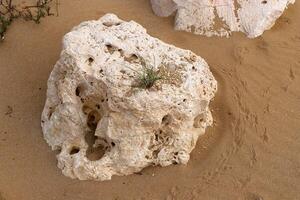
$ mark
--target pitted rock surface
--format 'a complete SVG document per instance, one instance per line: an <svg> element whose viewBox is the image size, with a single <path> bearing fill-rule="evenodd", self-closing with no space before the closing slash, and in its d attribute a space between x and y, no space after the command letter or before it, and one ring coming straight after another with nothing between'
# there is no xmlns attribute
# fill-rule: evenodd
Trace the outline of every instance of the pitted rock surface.
<svg viewBox="0 0 300 200"><path fill-rule="evenodd" d="M111 14L107 14L98 20L84 22L65 35L63 41L63 48L60 58L56 64L49 78L46 103L42 115L42 125L44 137L53 150L61 150L57 156L58 166L66 176L83 180L109 180L114 175L128 175L140 171L147 166L154 165L166 166L173 164L186 164L199 136L204 134L206 127L212 125L212 118L209 108L209 103L217 89L217 83L204 60L190 51L181 49L163 42L150 36L143 27L134 21L126 22ZM154 82L146 86L139 83L145 75L148 69L160 77Z"/></svg>

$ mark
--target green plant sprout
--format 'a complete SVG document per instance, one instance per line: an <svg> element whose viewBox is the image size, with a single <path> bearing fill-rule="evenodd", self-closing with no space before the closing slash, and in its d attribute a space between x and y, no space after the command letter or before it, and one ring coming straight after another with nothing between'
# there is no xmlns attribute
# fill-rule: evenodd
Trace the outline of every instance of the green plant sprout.
<svg viewBox="0 0 300 200"><path fill-rule="evenodd" d="M135 81L134 87L144 89L149 89L154 86L154 85L158 80L162 80L163 78L163 76L161 75L159 70L156 70L154 66L146 64L146 61L142 58L140 58L141 60L142 67L142 71L132 70L136 72L138 74L136 78L136 83Z"/></svg>
<svg viewBox="0 0 300 200"><path fill-rule="evenodd" d="M3 40L8 28L12 23L15 20L20 18L27 21L32 21L36 23L37 24L39 24L42 18L53 15L50 11L51 8L50 5L53 0L37 0L36 4L34 5L22 7L18 6L12 2L14 1L12 0L0 0L0 39ZM57 0L56 3L57 5Z"/></svg>

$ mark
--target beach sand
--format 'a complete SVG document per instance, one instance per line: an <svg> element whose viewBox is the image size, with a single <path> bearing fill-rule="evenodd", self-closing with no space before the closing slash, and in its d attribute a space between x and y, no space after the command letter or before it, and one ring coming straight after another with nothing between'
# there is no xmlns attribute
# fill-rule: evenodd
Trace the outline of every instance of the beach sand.
<svg viewBox="0 0 300 200"><path fill-rule="evenodd" d="M300 11L300 1L290 7L271 30L264 33L262 37L251 39L240 33L236 33L228 39L214 37L210 38L173 30L173 17L161 18L154 15L148 0L88 0L60 0L59 16L46 17L39 26L30 22L16 21L9 29L4 43L0 45L0 200L151 200L274 200L300 200ZM134 20L145 27L149 34L175 46L191 50L206 60L218 82L219 91L211 104L215 123L213 127L207 129L206 135L201 136L192 154L188 165L177 165L166 167L148 167L138 174L121 177L114 176L112 180L103 182L73 180L64 176L56 165L56 152L52 151L43 138L40 123L40 117L45 102L48 77L60 54L62 37L74 26L85 20L97 19L110 11L125 20Z"/></svg>

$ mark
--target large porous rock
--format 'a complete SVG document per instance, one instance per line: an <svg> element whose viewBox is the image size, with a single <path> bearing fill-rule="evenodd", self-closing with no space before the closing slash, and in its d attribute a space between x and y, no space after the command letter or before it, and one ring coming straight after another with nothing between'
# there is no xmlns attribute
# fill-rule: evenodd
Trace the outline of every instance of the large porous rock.
<svg viewBox="0 0 300 200"><path fill-rule="evenodd" d="M289 4L293 4L296 0L151 0L153 11L159 16L168 16L177 10L175 26L175 29L188 31L197 34L209 36L229 36L234 31L240 31L245 33L248 37L253 38L261 35L264 31L269 29L273 26L275 22L282 14L285 9Z"/></svg>
<svg viewBox="0 0 300 200"><path fill-rule="evenodd" d="M57 156L58 166L66 176L82 179L107 180L113 175L126 175L138 172L147 166L154 165L166 166L172 164L186 164L199 136L203 134L207 126L212 125L212 118L209 108L209 102L213 98L217 88L217 83L204 60L190 51L181 49L165 43L148 35L145 29L134 21L127 22L123 21L113 14L108 14L97 21L84 22L65 35L61 55L50 76L48 82L47 98L42 117L42 125L44 137L53 150L61 150Z"/></svg>

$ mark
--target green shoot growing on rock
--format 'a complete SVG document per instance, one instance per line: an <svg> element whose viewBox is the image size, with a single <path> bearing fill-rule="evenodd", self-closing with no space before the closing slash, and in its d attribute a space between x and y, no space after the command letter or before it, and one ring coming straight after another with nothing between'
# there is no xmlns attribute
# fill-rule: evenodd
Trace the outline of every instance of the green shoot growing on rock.
<svg viewBox="0 0 300 200"><path fill-rule="evenodd" d="M41 19L42 18L53 15L50 11L51 8L50 5L53 0L37 0L36 4L34 5L20 7L22 6L13 3L13 0L0 0L0 39L3 40L8 28L14 20L18 19L19 18L23 19L27 21L32 21L36 23L37 24L39 24Z"/></svg>
<svg viewBox="0 0 300 200"><path fill-rule="evenodd" d="M153 67L148 67L144 66L143 72L140 74L137 80L137 87L144 89L148 89L152 87L155 83L157 81L162 79L163 78L159 75L159 71L155 71Z"/></svg>
<svg viewBox="0 0 300 200"><path fill-rule="evenodd" d="M163 79L162 74L161 76L160 71L155 69L154 66L150 65L149 66L143 58L140 58L140 60L142 67L141 71L131 69L137 73L137 77L136 78L133 87L144 89L149 89L154 86L155 83L159 80Z"/></svg>

